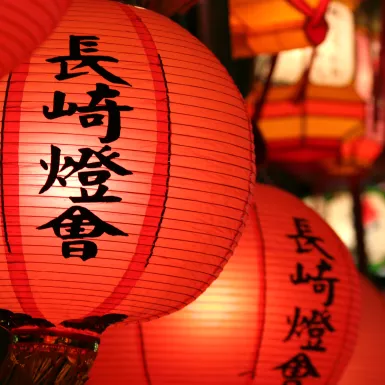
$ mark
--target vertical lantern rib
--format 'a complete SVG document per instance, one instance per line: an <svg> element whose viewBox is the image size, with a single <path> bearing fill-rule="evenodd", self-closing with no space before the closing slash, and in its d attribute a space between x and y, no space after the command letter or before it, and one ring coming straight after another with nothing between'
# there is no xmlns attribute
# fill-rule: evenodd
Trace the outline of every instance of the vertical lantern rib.
<svg viewBox="0 0 385 385"><path fill-rule="evenodd" d="M158 239L164 216L166 209L166 203L167 205L169 187L171 159L171 120L170 103L168 83L167 80L162 59L158 53L158 57L163 79L165 87L165 92L167 108L167 127L168 133L167 148L167 174L165 184L165 191L162 211L160 217L155 235L149 255L147 259L145 267L148 265L153 254L154 249Z"/></svg>
<svg viewBox="0 0 385 385"><path fill-rule="evenodd" d="M13 230L11 233L15 239L12 249L7 250L6 255L6 260L10 278L15 295L23 311L27 314L37 318L45 318L36 304L30 284L29 278L24 255L22 237L20 218L20 204L19 200L20 186L19 176L20 176L19 162L20 130L23 95L27 77L29 73L29 64L22 64L13 72L12 77L7 85L7 95L6 100L11 106L3 114L9 114L7 123L3 115L2 130L2 141L1 145L2 159L2 174L1 178L2 194L3 216L5 219L8 215L13 217ZM12 154L15 158L6 170L4 170L4 154ZM12 151L12 146L15 142L18 148Z"/></svg>
<svg viewBox="0 0 385 385"><path fill-rule="evenodd" d="M4 189L4 136L5 122L7 107L8 98L11 81L12 77L12 73L10 73L8 77L3 105L2 119L1 126L1 132L0 155L0 177L1 199L1 204L3 227L3 234L7 249L8 253L12 253L11 245L10 245L8 237L7 224L5 212Z"/></svg>
<svg viewBox="0 0 385 385"><path fill-rule="evenodd" d="M255 354L254 359L253 365L251 371L251 378L254 380L257 376L257 370L263 339L264 331L266 323L266 290L267 286L266 275L266 250L263 230L257 207L254 203L251 208L255 213L256 223L259 231L260 241L260 254L257 254L257 263L260 270L261 277L260 288L260 296L258 309L257 309L259 317L257 324L256 322L257 330L256 337L257 337Z"/></svg>
<svg viewBox="0 0 385 385"><path fill-rule="evenodd" d="M119 5L132 24L138 36L142 43L144 51L148 59L153 81L157 108L157 141L156 160L153 172L153 177L149 200L139 239L135 253L128 265L126 270L119 283L111 294L89 315L96 315L105 314L114 310L130 293L140 279L152 256L156 243L158 239L165 211L168 194L170 174L170 167L171 147L170 138L171 134L170 111L168 87L161 59L154 41L150 32L143 21L131 7ZM159 217L158 223L156 229L147 257L143 258L142 246L146 243L140 238L147 238L146 231L146 227L152 226L151 222L153 217ZM158 213L159 205L156 204L157 198L161 193L164 197L161 212ZM162 121L164 118L163 103L166 102L166 116L167 122ZM162 153L162 148L165 140L167 143L167 154ZM162 176L162 186L154 182L154 178L158 178ZM134 264L143 266L133 268ZM161 73L158 72L160 67Z"/></svg>
<svg viewBox="0 0 385 385"><path fill-rule="evenodd" d="M138 323L138 330L140 342L141 356L142 357L144 373L147 384L148 385L152 385L151 377L150 375L147 357L146 346L145 347L144 334L143 327L141 323Z"/></svg>

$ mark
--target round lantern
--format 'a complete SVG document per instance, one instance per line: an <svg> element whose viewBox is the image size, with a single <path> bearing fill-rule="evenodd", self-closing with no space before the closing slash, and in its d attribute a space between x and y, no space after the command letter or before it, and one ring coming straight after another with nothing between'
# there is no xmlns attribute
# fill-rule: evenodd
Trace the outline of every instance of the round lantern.
<svg viewBox="0 0 385 385"><path fill-rule="evenodd" d="M329 0L230 0L230 22L232 41L232 53L234 58L253 57L261 53L275 53L280 51L320 44L325 39L328 29L324 16Z"/></svg>
<svg viewBox="0 0 385 385"><path fill-rule="evenodd" d="M198 2L198 0L148 0L144 2L144 6L147 8L168 16L172 16L176 14L184 14Z"/></svg>
<svg viewBox="0 0 385 385"><path fill-rule="evenodd" d="M12 70L18 65L28 58L32 51L36 48L46 39L56 26L72 0L2 0L0 3L0 78Z"/></svg>
<svg viewBox="0 0 385 385"><path fill-rule="evenodd" d="M195 302L176 314L146 323L108 329L101 345L100 356L91 373L90 385L114 384L159 385L213 385L258 384L269 385L284 384L331 385L336 383L353 350L358 320L359 291L357 274L350 255L337 236L319 216L296 198L273 187L258 186L255 195L256 203L250 211L249 221L233 257L218 280Z"/></svg>
<svg viewBox="0 0 385 385"><path fill-rule="evenodd" d="M329 25L329 32L324 42L318 47L309 74L308 84L304 87L304 75L312 56L312 48L293 50L279 54L273 77L273 83L261 113L259 126L268 144L268 154L270 161L290 165L308 164L326 158L334 158L340 153L342 144L347 140L362 136L365 130L365 101L360 95L355 81L360 69L355 66L355 34L353 14L348 6L340 2L331 2L325 15ZM258 86L248 101L253 105L260 94Z"/></svg>
<svg viewBox="0 0 385 385"><path fill-rule="evenodd" d="M230 257L243 228L255 177L253 141L243 100L226 71L209 51L186 31L167 18L146 10L107 0L74 0L66 15L53 34L32 56L29 62L22 65L0 81L1 115L1 213L0 284L1 308L16 333L18 326L61 326L60 334L72 329L101 331L110 324L122 320L129 322L152 319L178 310L198 297L218 275ZM26 338L18 334L16 340L25 342Z"/></svg>
<svg viewBox="0 0 385 385"><path fill-rule="evenodd" d="M362 312L357 342L353 355L338 385L382 385L384 382L385 372L383 347L385 343L385 330L384 326L385 320L385 301L382 294L365 278L361 276L362 308Z"/></svg>

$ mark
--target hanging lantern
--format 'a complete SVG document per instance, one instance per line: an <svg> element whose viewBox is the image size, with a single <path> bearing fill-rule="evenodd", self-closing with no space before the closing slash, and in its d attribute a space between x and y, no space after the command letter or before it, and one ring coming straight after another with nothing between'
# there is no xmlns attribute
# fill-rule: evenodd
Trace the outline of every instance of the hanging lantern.
<svg viewBox="0 0 385 385"><path fill-rule="evenodd" d="M362 136L365 129L365 102L358 93L355 82L358 71L355 64L355 35L353 13L347 5L340 2L331 2L326 13L329 29L328 38L316 49L314 57L312 47L280 53L273 77L273 84L269 91L267 99L262 110L259 126L268 144L268 154L270 161L289 165L307 165L325 158L335 158L340 152L344 141ZM248 100L252 106L259 97L260 91L257 87ZM310 73L305 74L311 62Z"/></svg>
<svg viewBox="0 0 385 385"><path fill-rule="evenodd" d="M68 344L76 350L83 329L101 333L109 324L119 321L133 322L155 318L178 310L198 297L218 275L230 257L243 228L255 177L252 135L242 98L226 71L209 51L186 31L168 19L150 11L107 0L74 0L66 15L52 36L32 55L31 59L0 81L1 117L1 240L0 257L1 319L12 327L15 338L14 354L23 354L26 341L35 341L33 350L39 352L39 341L69 339ZM93 355L94 343L87 333L84 343ZM42 326L28 334L18 326ZM73 337L71 329L80 330Z"/></svg>
<svg viewBox="0 0 385 385"><path fill-rule="evenodd" d="M56 26L72 0L2 0L0 3L0 78L12 70L18 65L28 58L32 51L36 48L46 39Z"/></svg>
<svg viewBox="0 0 385 385"><path fill-rule="evenodd" d="M292 49L318 45L325 39L328 29L324 16L329 0L230 0L230 23L232 39L232 53L234 58L253 57L262 53L274 53Z"/></svg>
<svg viewBox="0 0 385 385"><path fill-rule="evenodd" d="M335 158L327 159L321 162L324 172L331 176L348 176L365 173L369 169L380 154L382 150L385 136L385 129L383 119L374 120L375 114L374 110L376 101L373 95L373 81L374 77L371 53L371 44L366 31L360 30L356 32L357 56L357 63L356 86L357 92L361 98L366 104L366 110L365 131L363 135L350 141L348 137L342 144L340 152Z"/></svg>
<svg viewBox="0 0 385 385"><path fill-rule="evenodd" d="M385 372L383 347L385 343L385 331L384 327L385 319L385 301L382 294L376 289L370 281L361 276L362 308L362 312L357 342L353 355L338 385L382 385L384 382Z"/></svg>
<svg viewBox="0 0 385 385"><path fill-rule="evenodd" d="M198 3L198 0L148 0L144 2L144 6L147 8L168 16L172 16L176 14L184 14L190 10L194 6Z"/></svg>
<svg viewBox="0 0 385 385"><path fill-rule="evenodd" d="M119 385L130 383L137 385L153 384L226 385L253 383L268 385L284 384L333 385L339 378L353 348L358 320L358 279L351 257L339 239L320 217L296 198L273 187L257 186L255 198L256 204L250 212L250 218L234 256L219 279L195 302L176 314L146 323L108 330L101 346L100 359L92 369L90 385L114 384Z"/></svg>

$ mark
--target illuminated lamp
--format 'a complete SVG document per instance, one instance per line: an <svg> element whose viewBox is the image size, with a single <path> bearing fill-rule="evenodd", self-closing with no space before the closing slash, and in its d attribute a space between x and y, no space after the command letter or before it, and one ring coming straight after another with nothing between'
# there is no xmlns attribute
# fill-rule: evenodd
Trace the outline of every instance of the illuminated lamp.
<svg viewBox="0 0 385 385"><path fill-rule="evenodd" d="M181 311L161 319L107 330L101 346L100 356L91 373L90 385L114 384L157 385L233 385L254 384L273 385L282 384L331 385L336 384L353 350L359 314L359 289L358 276L351 256L340 240L327 224L313 211L296 198L275 188L261 185L256 187L255 204L250 211L249 220L233 257L221 275L201 297Z"/></svg>
<svg viewBox="0 0 385 385"><path fill-rule="evenodd" d="M385 135L385 129L383 119L374 121L374 114L373 81L374 77L373 68L373 62L371 56L371 43L365 31L356 31L357 57L357 65L356 88L359 95L366 103L366 110L365 131L363 135L357 138L343 142L339 153L335 158L327 159L321 163L324 172L330 176L347 176L360 175L366 173L370 168L382 151Z"/></svg>
<svg viewBox="0 0 385 385"><path fill-rule="evenodd" d="M328 29L324 16L330 0L230 0L230 25L232 41L232 53L234 58L253 57L262 53L276 53L280 51L318 45L324 40Z"/></svg>
<svg viewBox="0 0 385 385"><path fill-rule="evenodd" d="M367 384L376 385L382 385L385 377L384 356L383 347L385 343L385 331L384 327L385 317L385 302L384 295L367 279L361 276L362 312L357 341L352 357L341 379L337 385L363 385Z"/></svg>
<svg viewBox="0 0 385 385"><path fill-rule="evenodd" d="M308 165L326 158L334 158L340 153L342 144L348 139L353 139L362 136L365 130L365 122L366 116L365 103L356 86L357 70L355 60L355 34L353 14L348 6L339 2L331 2L325 15L329 25L329 32L324 42L317 47L312 62L307 82L304 87L304 76L311 60L313 48L306 48L279 53L272 80L272 84L262 111L259 126L268 146L268 156L270 161L288 165ZM260 96L260 89L258 85L248 99L252 106Z"/></svg>
<svg viewBox="0 0 385 385"><path fill-rule="evenodd" d="M56 26L67 9L72 0L2 0L0 3L0 79L28 58L32 51L36 48L46 39Z"/></svg>
<svg viewBox="0 0 385 385"><path fill-rule="evenodd" d="M185 30L167 18L147 10L108 0L74 0L55 32L36 50L29 60L0 81L1 144L0 149L0 295L1 299L0 324L11 328L13 341L7 373L23 373L27 370L33 380L58 375L57 385L71 383L62 374L85 376L97 349L100 334L108 325L122 321L133 322L157 318L180 309L198 297L217 277L231 256L244 227L255 178L253 139L243 99L225 69L208 49ZM0 376L0 384L7 385L12 383ZM62 359L69 364L61 366Z"/></svg>

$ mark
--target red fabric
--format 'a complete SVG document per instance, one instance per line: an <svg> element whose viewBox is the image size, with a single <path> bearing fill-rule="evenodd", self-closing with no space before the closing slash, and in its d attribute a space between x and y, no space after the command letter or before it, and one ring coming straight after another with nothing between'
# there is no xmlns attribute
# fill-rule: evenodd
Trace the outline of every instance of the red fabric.
<svg viewBox="0 0 385 385"><path fill-rule="evenodd" d="M318 45L323 42L327 34L328 30L328 25L326 21L324 16L330 0L320 0L318 6L315 8L311 8L307 2L303 0L287 0L290 4L305 15L307 16L307 20L305 26L305 32L308 38L312 45Z"/></svg>
<svg viewBox="0 0 385 385"><path fill-rule="evenodd" d="M54 29L69 6L72 0L0 0L0 78L1 78L21 63L26 60L33 50L37 48L50 34Z"/></svg>
<svg viewBox="0 0 385 385"><path fill-rule="evenodd" d="M151 322L108 329L102 338L99 355L90 375L90 385L102 385L106 384L123 385L130 383L137 385L234 385L257 384L270 385L298 383L305 385L325 385L336 384L353 350L357 331L360 306L358 277L351 255L330 227L313 211L296 198L273 187L260 185L256 187L255 204L250 212L249 220L233 257L217 281L196 301L178 313ZM312 346L316 345L316 329L311 339L305 322L300 317L297 331L285 342L291 329L296 307L300 307L302 316L311 317L311 311L328 311L330 325L336 331L324 330L321 322L322 346L327 350L321 351L300 349L311 340ZM329 292L318 285L318 295L313 285L318 282L294 285L290 280L292 275L296 276L298 263L303 265L304 275L317 276L317 266L323 258L330 264L331 270L324 273L324 279L339 279L335 284L335 296L332 305L323 306ZM320 377L284 378L281 371L275 369L300 353L307 354ZM312 235L319 238L317 244L335 260L330 260L315 248L308 252L298 253L295 238L288 238L296 233L293 217L307 220ZM301 247L312 248L302 240ZM320 280L318 284L326 284L331 281Z"/></svg>
<svg viewBox="0 0 385 385"><path fill-rule="evenodd" d="M357 342L353 355L338 385L381 385L384 383L385 373L384 356L383 347L385 343L385 301L382 295L370 281L361 276L362 306L362 312Z"/></svg>
<svg viewBox="0 0 385 385"><path fill-rule="evenodd" d="M46 319L56 324L64 320L111 313L127 314L129 322L159 317L177 310L194 300L214 281L230 257L243 228L255 178L253 139L243 100L226 71L209 51L186 31L169 20L150 11L107 0L74 0L55 32L32 56L29 63L16 68L10 76L0 81L1 155L0 194L0 307ZM107 104L126 108L115 121L121 122L120 134L107 142L108 123L112 113L105 110ZM85 245L72 244L78 251L66 252L67 242L90 242L97 248L95 256L89 251L81 258ZM70 36L82 36L82 43L74 49L81 58L59 59L70 54ZM59 80L55 78L65 67L59 60L68 61L67 73L76 76ZM91 233L102 228L100 223L85 215L85 209L104 223L102 234ZM109 94L97 101L95 96L101 85ZM99 67L80 62L97 56ZM127 173L119 173L107 162L107 158ZM55 172L54 148L61 150ZM80 151L94 151L86 162ZM65 98L62 107L53 100L61 95ZM52 172L53 180L46 190L42 191ZM102 122L95 122L94 113L101 114ZM77 108L90 108L91 112L72 111ZM113 196L119 199L107 203L104 198ZM99 191L103 184L110 189L103 194ZM60 220L60 229L49 224ZM86 197L96 197L92 203ZM73 224L81 219L78 228Z"/></svg>

